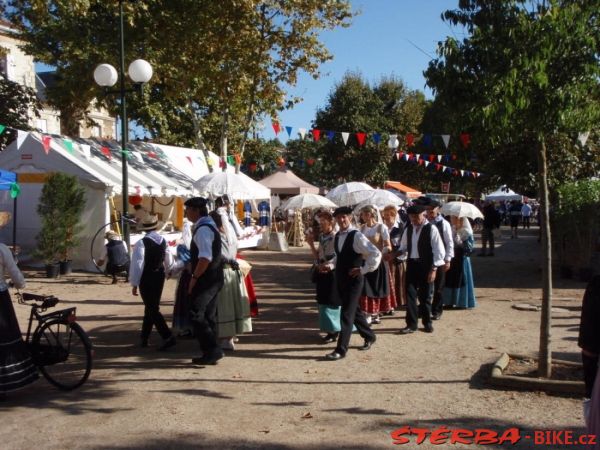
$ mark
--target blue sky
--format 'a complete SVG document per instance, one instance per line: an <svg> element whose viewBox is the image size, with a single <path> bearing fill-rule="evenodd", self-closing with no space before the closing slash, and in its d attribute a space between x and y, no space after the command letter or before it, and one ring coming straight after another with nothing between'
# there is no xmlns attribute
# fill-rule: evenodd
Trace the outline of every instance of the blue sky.
<svg viewBox="0 0 600 450"><path fill-rule="evenodd" d="M425 81L422 74L431 58L436 56L437 43L447 36L463 37L462 31L447 24L440 19L443 11L457 8L458 0L351 0L353 10L362 12L354 18L353 23L349 28L341 28L322 34L321 39L335 58L321 67L322 76L318 81L302 73L296 86L289 93L301 97L305 100L290 110L282 112L279 117L282 126L290 126L294 128L292 138L296 135L298 128L309 129L317 109L325 105L329 94L336 83L349 71L358 71L370 82L376 82L384 75L394 75L402 79L409 88L423 91L430 98L432 93L425 88ZM268 117L266 118L262 135L267 139L276 137ZM285 142L288 134L284 131L279 134L279 139Z"/></svg>

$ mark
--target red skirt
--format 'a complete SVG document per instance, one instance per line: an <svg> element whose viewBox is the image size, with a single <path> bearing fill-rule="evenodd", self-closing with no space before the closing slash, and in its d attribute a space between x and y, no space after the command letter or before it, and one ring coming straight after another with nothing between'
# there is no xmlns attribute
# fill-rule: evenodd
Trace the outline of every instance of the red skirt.
<svg viewBox="0 0 600 450"><path fill-rule="evenodd" d="M407 303L406 284L405 280L406 264L405 262L395 262L390 264L390 275L391 285L396 297L396 302L397 306L405 306Z"/></svg>
<svg viewBox="0 0 600 450"><path fill-rule="evenodd" d="M388 279L390 284L389 295L385 297L379 298L370 297L366 296L362 296L359 301L360 309L367 314L377 314L381 312L384 313L391 311L397 308L396 289L395 291L394 284L389 264L384 262L388 275Z"/></svg>
<svg viewBox="0 0 600 450"><path fill-rule="evenodd" d="M258 307L257 298L251 273L248 273L244 278L245 285L247 290L250 308L250 313L251 317L258 317ZM245 259L238 253L236 256L237 259Z"/></svg>

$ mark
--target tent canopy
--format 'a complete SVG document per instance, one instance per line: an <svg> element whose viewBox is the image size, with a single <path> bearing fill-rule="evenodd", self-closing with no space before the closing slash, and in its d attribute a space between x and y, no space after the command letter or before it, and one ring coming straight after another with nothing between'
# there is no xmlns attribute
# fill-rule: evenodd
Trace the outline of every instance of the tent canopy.
<svg viewBox="0 0 600 450"><path fill-rule="evenodd" d="M390 188L399 191L404 194L408 198L417 198L421 196L422 192L418 191L418 190L405 185L399 182L393 181L386 181L383 188Z"/></svg>
<svg viewBox="0 0 600 450"><path fill-rule="evenodd" d="M505 185L500 187L495 191L489 194L485 195L485 200L490 201L510 201L515 200L522 201L523 198L522 195L516 193Z"/></svg>
<svg viewBox="0 0 600 450"><path fill-rule="evenodd" d="M319 188L306 182L293 173L290 169L283 168L258 182L271 189L271 194L290 195L296 195L306 193L319 194Z"/></svg>

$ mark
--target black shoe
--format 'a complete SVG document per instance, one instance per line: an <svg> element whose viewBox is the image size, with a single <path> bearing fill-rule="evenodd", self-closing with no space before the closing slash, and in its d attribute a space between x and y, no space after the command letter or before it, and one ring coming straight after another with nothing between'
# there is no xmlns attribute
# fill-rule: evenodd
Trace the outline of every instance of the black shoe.
<svg viewBox="0 0 600 450"><path fill-rule="evenodd" d="M370 349L375 342L376 341L376 337L374 336L372 340L369 340L365 339L364 342L363 346L359 347L358 349L362 351L365 351Z"/></svg>
<svg viewBox="0 0 600 450"><path fill-rule="evenodd" d="M435 313L437 314L432 314L432 320L440 320L442 315L442 314Z"/></svg>
<svg viewBox="0 0 600 450"><path fill-rule="evenodd" d="M406 327L402 329L397 333L402 334L411 334L417 331L415 330L417 329L409 328L411 327Z"/></svg>
<svg viewBox="0 0 600 450"><path fill-rule="evenodd" d="M142 348L147 348L149 346L148 341L149 340L142 340L139 345Z"/></svg>
<svg viewBox="0 0 600 450"><path fill-rule="evenodd" d="M190 330L186 330L179 332L177 336L178 339L193 339L194 337L193 332Z"/></svg>
<svg viewBox="0 0 600 450"><path fill-rule="evenodd" d="M325 354L325 359L333 361L341 359L345 357L345 355L335 351L326 355Z"/></svg>
<svg viewBox="0 0 600 450"><path fill-rule="evenodd" d="M424 329L423 331L428 333L432 333L434 331L433 327L431 323L424 325Z"/></svg>
<svg viewBox="0 0 600 450"><path fill-rule="evenodd" d="M202 365L216 365L218 361L224 357L224 354L225 353L221 352L211 356L205 355L201 357L193 358L192 357L192 362L193 364Z"/></svg>
<svg viewBox="0 0 600 450"><path fill-rule="evenodd" d="M171 336L171 337L164 341L162 345L158 347L158 351L164 351L171 347L175 346L176 344L176 340L174 336Z"/></svg>
<svg viewBox="0 0 600 450"><path fill-rule="evenodd" d="M329 343L336 342L338 338L338 333L328 333L327 335L323 337L323 342L325 343Z"/></svg>

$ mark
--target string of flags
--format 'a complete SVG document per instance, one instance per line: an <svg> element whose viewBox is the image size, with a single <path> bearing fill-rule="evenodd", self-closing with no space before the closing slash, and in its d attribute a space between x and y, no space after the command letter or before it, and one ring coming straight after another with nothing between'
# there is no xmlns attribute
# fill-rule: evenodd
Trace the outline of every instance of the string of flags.
<svg viewBox="0 0 600 450"><path fill-rule="evenodd" d="M471 170L459 169L451 167L440 163L443 161L450 161L450 159L456 159L456 155L438 155L420 154L401 152L394 152L397 159L418 164L419 166L423 166L429 168L456 176L479 178L484 174Z"/></svg>

